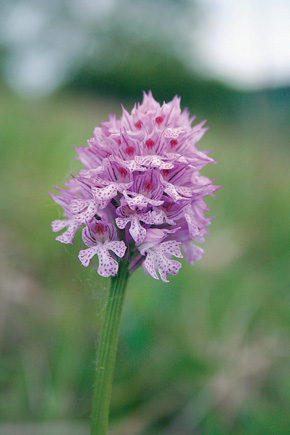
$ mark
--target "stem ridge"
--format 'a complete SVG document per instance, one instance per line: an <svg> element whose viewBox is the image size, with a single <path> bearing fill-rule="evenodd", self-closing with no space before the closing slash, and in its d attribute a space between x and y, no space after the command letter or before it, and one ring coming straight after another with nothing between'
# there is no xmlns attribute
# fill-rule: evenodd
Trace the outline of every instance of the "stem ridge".
<svg viewBox="0 0 290 435"><path fill-rule="evenodd" d="M97 360L96 374L94 386L94 390L91 420L91 435L107 435L109 415L111 394L114 370L117 348L121 317L126 288L129 276L129 263L120 260L118 274L112 278L106 308L101 334Z"/></svg>

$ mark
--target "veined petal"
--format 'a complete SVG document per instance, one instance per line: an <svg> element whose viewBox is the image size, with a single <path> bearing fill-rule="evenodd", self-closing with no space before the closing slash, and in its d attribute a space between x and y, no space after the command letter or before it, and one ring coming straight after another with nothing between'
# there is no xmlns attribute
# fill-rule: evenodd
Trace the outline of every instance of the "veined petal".
<svg viewBox="0 0 290 435"><path fill-rule="evenodd" d="M184 199L182 196L180 196L175 188L172 184L168 183L165 189L164 190L165 193L169 196L176 202L176 201Z"/></svg>
<svg viewBox="0 0 290 435"><path fill-rule="evenodd" d="M196 245L195 245L191 242L186 242L188 243L183 243L182 246L185 256L186 259L189 264L194 264L194 262L200 260L204 252L204 250L200 247Z"/></svg>
<svg viewBox="0 0 290 435"><path fill-rule="evenodd" d="M91 235L89 226L86 225L83 229L82 232L82 239L86 246L91 247L96 245L96 241L93 239Z"/></svg>
<svg viewBox="0 0 290 435"><path fill-rule="evenodd" d="M164 131L164 135L166 138L177 139L180 134L184 132L184 130L180 128L166 128Z"/></svg>
<svg viewBox="0 0 290 435"><path fill-rule="evenodd" d="M200 230L195 221L193 216L191 214L187 213L185 213L184 216L187 222L188 226L189 234L191 238L193 238L199 235L200 231Z"/></svg>
<svg viewBox="0 0 290 435"><path fill-rule="evenodd" d="M187 155L187 159L192 166L196 169L199 170L201 169L208 164L211 163L213 164L216 163L214 159L210 158L208 155L203 152L198 150L194 150L194 152L192 155L188 156Z"/></svg>

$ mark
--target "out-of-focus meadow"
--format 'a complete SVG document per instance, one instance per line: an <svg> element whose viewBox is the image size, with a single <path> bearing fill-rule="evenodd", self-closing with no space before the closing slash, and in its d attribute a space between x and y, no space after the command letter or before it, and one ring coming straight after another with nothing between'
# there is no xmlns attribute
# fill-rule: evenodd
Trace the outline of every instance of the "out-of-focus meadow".
<svg viewBox="0 0 290 435"><path fill-rule="evenodd" d="M142 89L151 89L159 101L171 99L175 93L181 94L182 102L199 121L207 117L209 129L200 143L200 150L213 150L211 155L218 163L202 171L222 186L214 198L206 199L213 221L204 248L204 258L191 267L182 260L182 269L167 285L152 279L139 270L131 277L124 309L112 396L111 419L111 435L236 434L288 434L290 430L290 266L289 219L290 213L289 88L253 92L237 92L212 81L205 82L184 73L174 59L160 54L156 69L140 75L149 58L145 56L136 67L136 56L108 72L83 72L56 93L37 99L23 99L2 85L0 111L1 159L0 188L1 195L0 258L1 284L0 332L1 342L1 415L0 432L4 434L88 434L96 350L109 281L98 276L94 270L83 268L76 257L82 243L79 234L73 247L56 242L49 223L60 216L60 211L47 194L56 185L61 186L80 166L72 146L84 145L96 126L112 112L121 113L120 102L130 111L135 98L142 99Z"/></svg>

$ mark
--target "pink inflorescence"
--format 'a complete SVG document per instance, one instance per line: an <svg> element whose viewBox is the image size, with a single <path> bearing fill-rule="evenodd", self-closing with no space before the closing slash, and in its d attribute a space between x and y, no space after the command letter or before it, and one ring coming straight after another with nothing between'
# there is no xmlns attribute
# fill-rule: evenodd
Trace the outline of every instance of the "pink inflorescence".
<svg viewBox="0 0 290 435"><path fill-rule="evenodd" d="M204 212L208 210L202 197L212 195L217 188L210 179L200 175L199 171L206 165L215 161L208 156L208 152L198 151L196 144L207 129L203 127L205 120L191 128L194 117L190 118L187 109L181 112L179 97L175 96L172 101L161 106L154 99L151 93L144 93L142 104L135 105L130 115L122 106L123 113L119 121L115 115L109 115L109 122L103 122L100 127L95 128L93 136L88 142L88 146L76 149L79 158L85 168L81 170L78 175L65 184L66 189L56 188L61 194L51 196L55 202L63 207L65 220L54 220L51 228L55 233L65 228L65 232L55 239L66 244L73 243L74 236L79 227L83 227L82 238L87 248L79 251L79 259L84 266L93 265L101 276L116 276L118 269L117 256L130 263L131 273L141 265L153 278L158 279L158 273L163 281L167 282L167 274L177 274L181 266L180 262L171 259L172 256L182 258L181 247L188 262L192 264L202 256L203 250L192 242L203 242L211 218L205 217ZM96 254L98 258L98 268L91 260Z"/></svg>

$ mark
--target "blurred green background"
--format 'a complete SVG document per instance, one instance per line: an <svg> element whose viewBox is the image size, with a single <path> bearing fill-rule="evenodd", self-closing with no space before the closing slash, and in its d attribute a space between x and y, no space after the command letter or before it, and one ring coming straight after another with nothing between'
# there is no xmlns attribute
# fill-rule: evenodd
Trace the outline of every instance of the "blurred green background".
<svg viewBox="0 0 290 435"><path fill-rule="evenodd" d="M204 258L192 267L182 261L182 270L166 285L155 281L140 269L131 277L123 315L111 407L111 435L290 434L290 291L289 245L290 185L289 171L290 71L288 84L271 76L251 82L224 79L212 68L206 69L198 53L209 22L206 17L219 20L218 1L205 3L186 1L71 1L34 2L28 1L1 3L0 59L1 63L0 139L1 153L0 193L1 197L0 255L1 289L0 323L1 355L0 433L4 435L33 434L88 434L96 351L109 281L98 276L94 270L83 268L76 257L82 243L79 234L73 247L55 242L49 224L61 214L47 193L56 185L61 185L80 168L72 146L84 145L96 126L112 112L121 113L120 102L130 111L134 102L142 100L142 91L151 89L155 98L161 102L179 94L183 103L200 122L205 117L210 128L200 143L200 150L210 149L218 164L203 170L203 174L215 179L224 189L217 191L217 199L207 198L211 216L215 216L206 241ZM260 15L259 29L267 24Z"/></svg>

